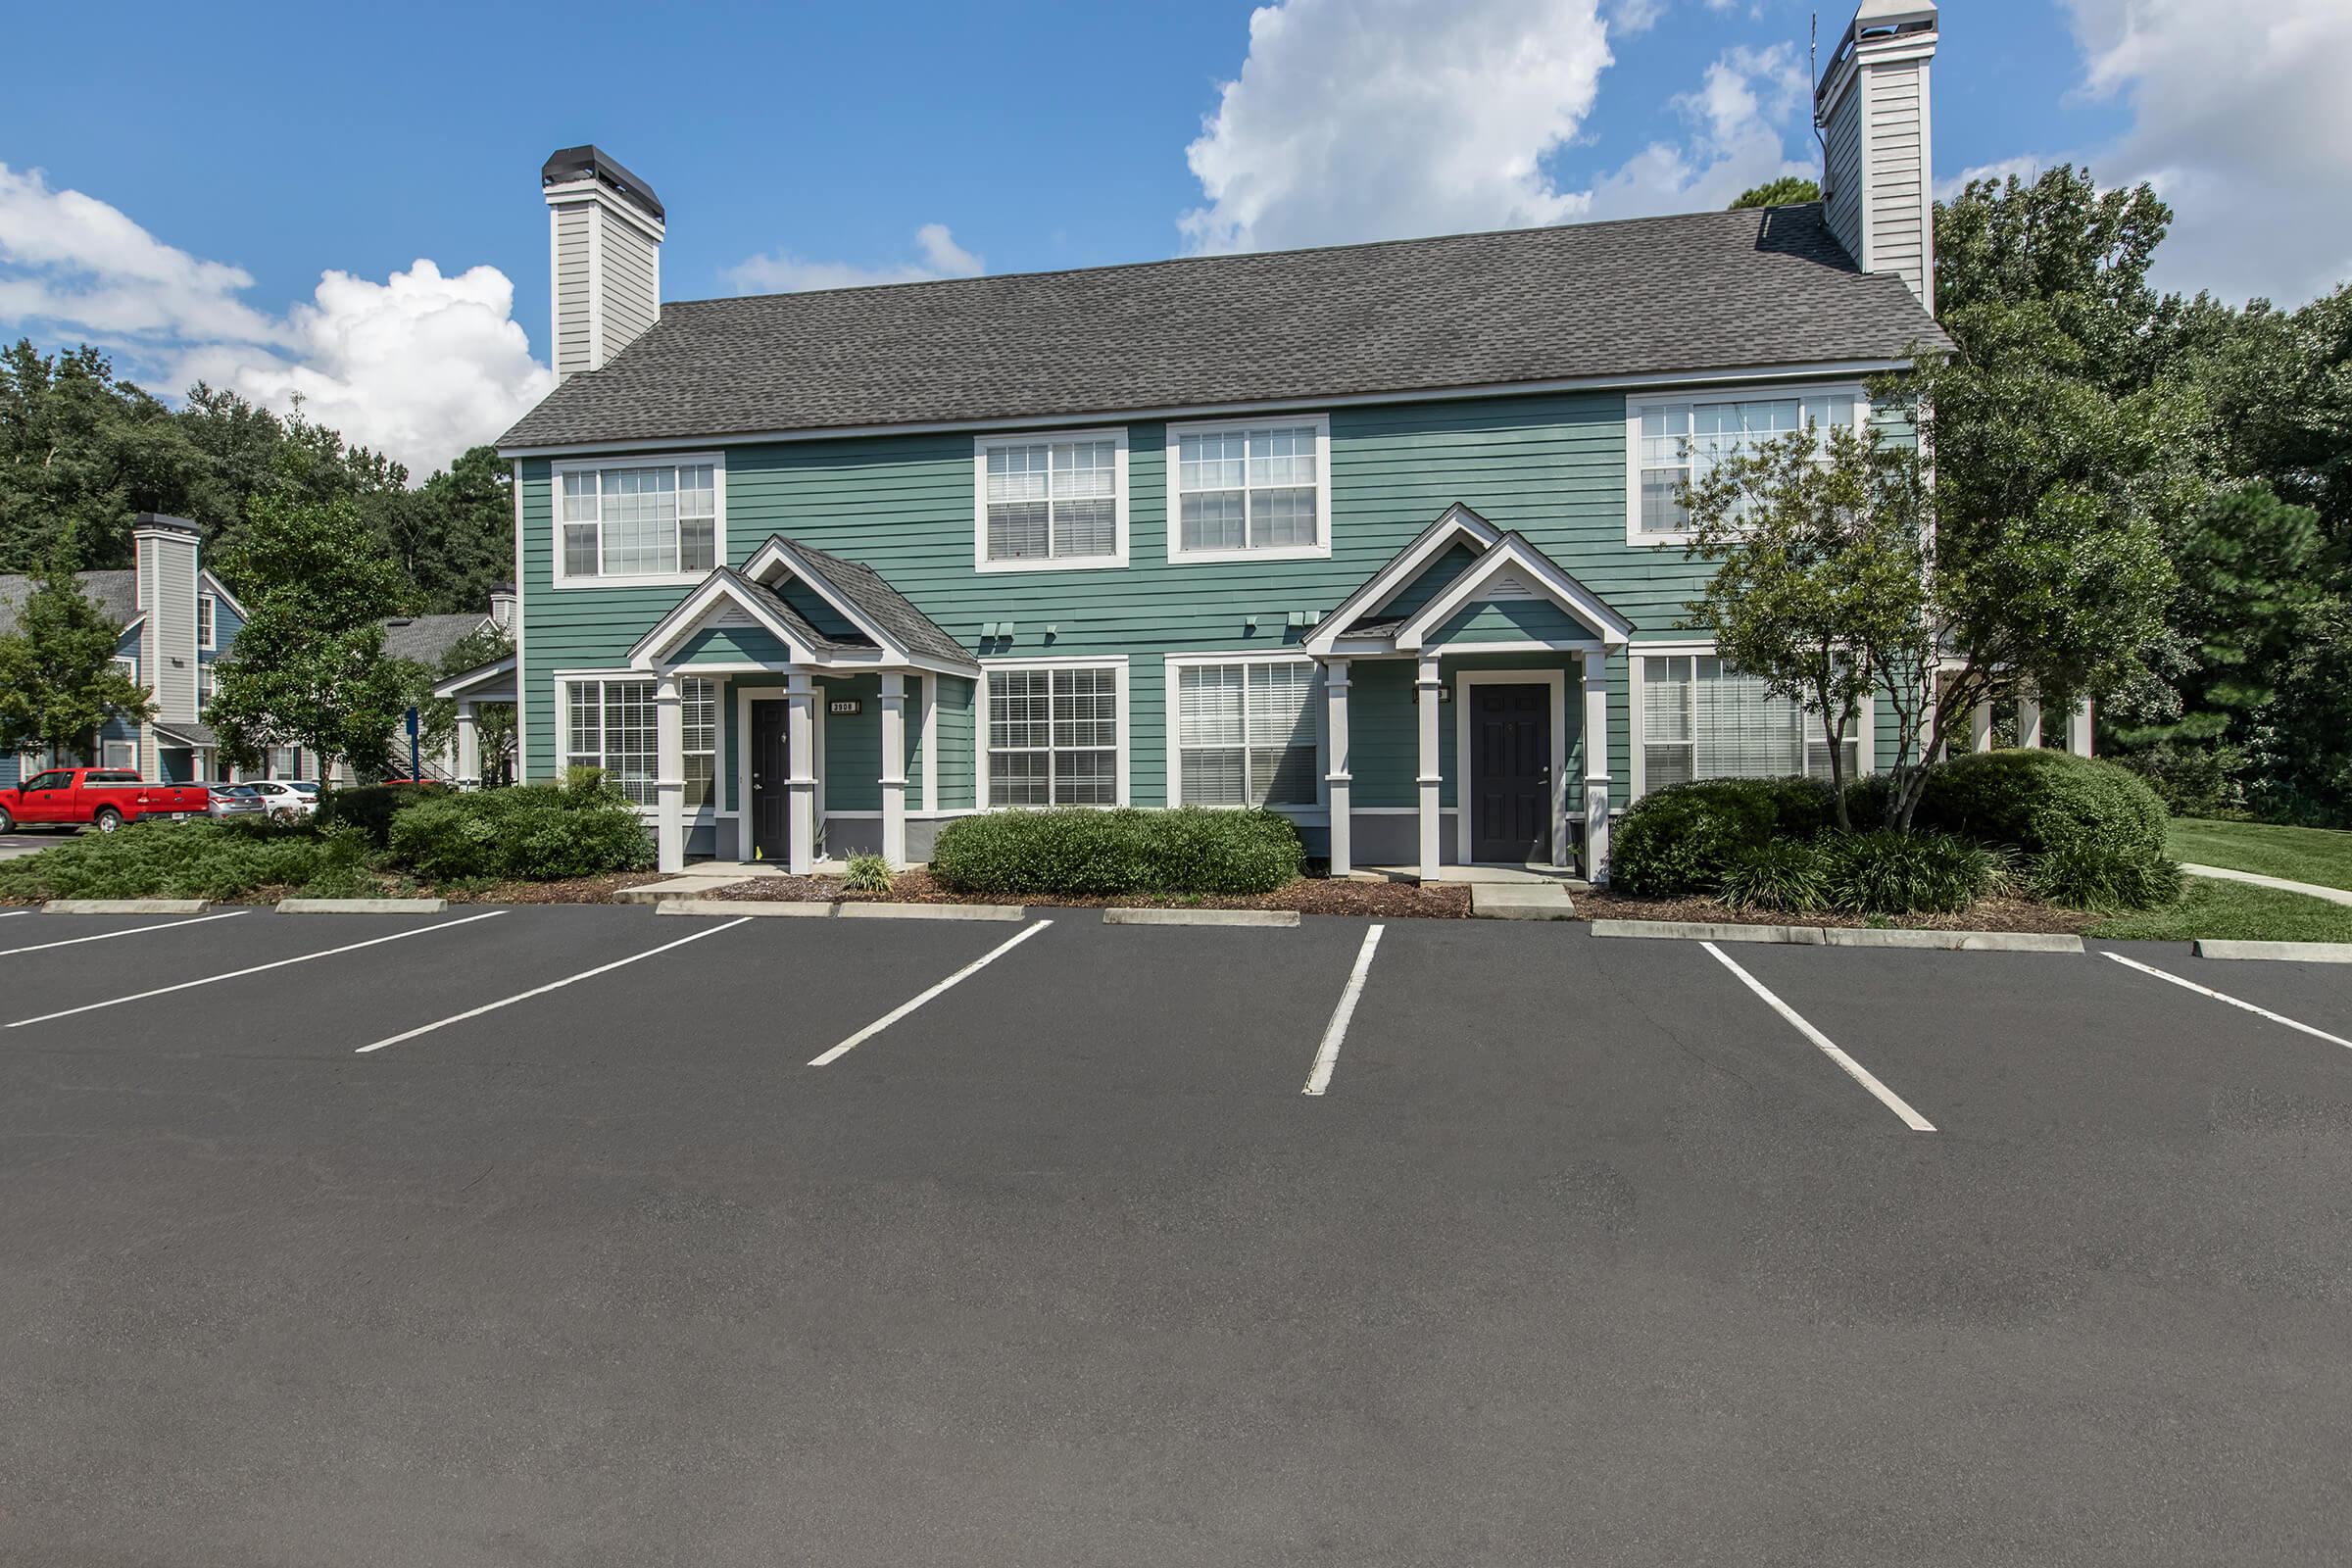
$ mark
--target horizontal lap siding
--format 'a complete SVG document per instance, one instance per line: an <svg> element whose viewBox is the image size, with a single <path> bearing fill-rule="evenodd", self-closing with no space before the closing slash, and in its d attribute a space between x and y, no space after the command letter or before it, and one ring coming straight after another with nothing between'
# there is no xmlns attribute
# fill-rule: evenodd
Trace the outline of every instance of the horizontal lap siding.
<svg viewBox="0 0 2352 1568"><path fill-rule="evenodd" d="M938 810L972 809L976 786L974 753L974 734L976 682L951 676L940 676L938 683L937 732L939 751L935 771L940 793Z"/></svg>

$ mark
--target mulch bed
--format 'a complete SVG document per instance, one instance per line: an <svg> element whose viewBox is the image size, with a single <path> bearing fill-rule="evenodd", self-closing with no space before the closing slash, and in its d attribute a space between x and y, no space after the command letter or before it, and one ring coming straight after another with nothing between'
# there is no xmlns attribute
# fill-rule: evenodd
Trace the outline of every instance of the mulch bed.
<svg viewBox="0 0 2352 1568"><path fill-rule="evenodd" d="M900 873L890 893L846 892L838 878L774 877L759 878L721 888L711 896L731 900L795 902L1021 903L1040 907L1090 907L1136 906L1292 909L1306 913L1349 916L1465 918L1471 910L1468 886L1448 883L1428 888L1401 883L1305 878L1266 894L1238 896L1159 897L1137 895L1103 896L977 896L948 891L920 869Z"/></svg>
<svg viewBox="0 0 2352 1568"><path fill-rule="evenodd" d="M550 882L510 881L461 889L445 888L418 890L418 896L446 898L452 904L546 905L564 904L610 904L621 890L670 879L660 872L623 872Z"/></svg>
<svg viewBox="0 0 2352 1568"><path fill-rule="evenodd" d="M1714 898L1643 899L1616 896L1602 891L1573 895L1579 918L1713 922L1717 923L1862 927L1875 925L1906 929L2078 933L2107 917L2093 913L2044 905L2032 900L2006 896L1985 897L1961 913L1875 917L1836 912L1791 913L1733 907Z"/></svg>

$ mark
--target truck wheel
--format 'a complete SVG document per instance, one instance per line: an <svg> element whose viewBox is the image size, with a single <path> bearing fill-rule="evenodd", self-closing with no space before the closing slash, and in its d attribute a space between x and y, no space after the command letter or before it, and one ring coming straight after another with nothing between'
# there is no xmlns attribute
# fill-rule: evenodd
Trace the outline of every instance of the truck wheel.
<svg viewBox="0 0 2352 1568"><path fill-rule="evenodd" d="M94 815L93 824L101 833L112 833L123 825L122 814L114 808L108 807L99 809Z"/></svg>

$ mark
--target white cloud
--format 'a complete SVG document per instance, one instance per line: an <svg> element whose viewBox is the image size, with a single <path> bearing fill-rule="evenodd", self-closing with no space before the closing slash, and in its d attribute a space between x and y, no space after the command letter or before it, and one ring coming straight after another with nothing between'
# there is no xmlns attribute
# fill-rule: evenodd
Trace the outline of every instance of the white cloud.
<svg viewBox="0 0 2352 1568"><path fill-rule="evenodd" d="M814 261L780 252L751 258L729 270L727 276L744 293L810 291L974 276L986 271L984 260L956 243L948 224L934 222L921 225L914 234L921 261L875 268L841 262Z"/></svg>
<svg viewBox="0 0 2352 1568"><path fill-rule="evenodd" d="M512 318L513 285L497 269L480 266L449 278L426 259L379 283L332 270L322 275L313 300L280 317L256 310L239 298L255 281L240 268L198 258L161 241L117 208L78 191L53 189L38 171L17 172L0 163L0 322L81 338L115 351L134 375L173 394L200 377L283 413L299 394L310 416L408 465L416 479L471 445L492 439L552 386L552 375L531 359L526 334Z"/></svg>
<svg viewBox="0 0 2352 1568"><path fill-rule="evenodd" d="M1788 159L1785 129L1802 136L1808 82L1792 45L1727 50L1708 67L1699 86L1671 100L1686 134L1651 144L1582 190L1554 178L1544 163L1578 140L1611 58L1606 31L1655 22L1662 0L1616 0L1605 25L1592 0L1291 0L1252 14L1250 55L1188 155L1208 203L1180 220L1191 248L1205 251L1261 249L1721 208L1747 187L1787 173L1813 173L1812 161Z"/></svg>
<svg viewBox="0 0 2352 1568"><path fill-rule="evenodd" d="M2034 154L2026 154L1965 169L1952 177L1935 182L1934 193L1938 202L1952 202L1970 183L1981 180L2001 181L2013 176L2026 183L2034 181L2052 162Z"/></svg>
<svg viewBox="0 0 2352 1568"><path fill-rule="evenodd" d="M2276 0L2257 8L2227 0L2067 0L2090 95L2129 101L2135 122L2117 145L2094 156L2093 166L2103 182L2151 181L2177 211L2172 236L2158 254L2157 272L2165 286L2213 289L2229 298L2263 293L2286 303L2301 302L2352 274L2352 7L2339 0Z"/></svg>
<svg viewBox="0 0 2352 1568"><path fill-rule="evenodd" d="M1574 137L1594 103L1599 76L1613 58L1593 0L1287 0L1251 14L1249 55L1187 154L1206 204L1182 216L1181 226L1191 248L1213 253L1565 221L1582 214L1586 198L1556 186L1540 162Z"/></svg>
<svg viewBox="0 0 2352 1568"><path fill-rule="evenodd" d="M1666 7L1666 0L1611 0L1608 13L1609 24L1614 31L1629 35L1644 32L1652 28L1662 17Z"/></svg>

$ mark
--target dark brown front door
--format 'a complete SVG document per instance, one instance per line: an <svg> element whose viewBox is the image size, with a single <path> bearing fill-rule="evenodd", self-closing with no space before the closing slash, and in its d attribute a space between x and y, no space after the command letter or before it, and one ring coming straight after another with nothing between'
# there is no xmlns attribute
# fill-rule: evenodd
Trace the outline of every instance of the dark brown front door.
<svg viewBox="0 0 2352 1568"><path fill-rule="evenodd" d="M756 701L751 704L752 786L751 813L754 846L760 858L789 861L789 815L788 703L781 701Z"/></svg>
<svg viewBox="0 0 2352 1568"><path fill-rule="evenodd" d="M1551 860L1550 803L1551 799L1549 687L1540 684L1482 684L1471 686L1471 852L1473 860L1520 864Z"/></svg>

